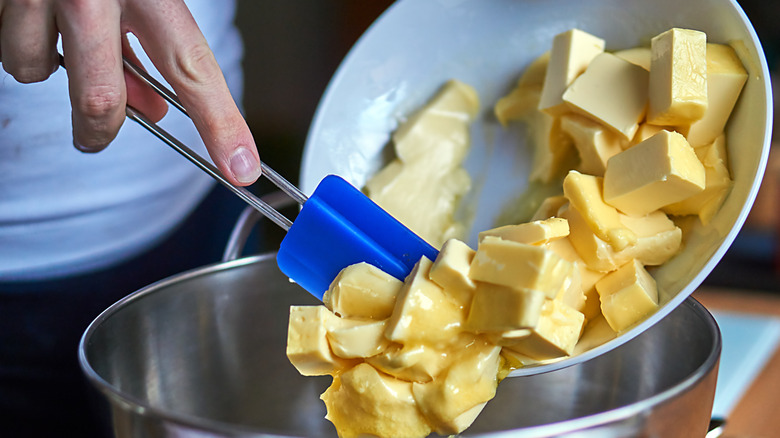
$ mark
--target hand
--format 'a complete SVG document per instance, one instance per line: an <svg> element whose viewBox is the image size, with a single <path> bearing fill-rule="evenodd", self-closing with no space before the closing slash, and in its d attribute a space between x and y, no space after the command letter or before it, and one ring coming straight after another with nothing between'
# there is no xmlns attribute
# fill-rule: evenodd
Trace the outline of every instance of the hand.
<svg viewBox="0 0 780 438"><path fill-rule="evenodd" d="M219 66L183 0L0 0L0 60L5 70L19 82L28 83L46 80L57 69L58 61L56 42L60 34L67 71L72 112L74 146L85 152L96 152L105 148L116 136L125 118L125 107L128 103L156 122L167 112L167 104L149 88L122 69L122 54L139 64L126 39L126 33L133 33L158 70L175 91L191 117L215 164L230 181L238 185L249 185L261 174L257 150L250 131L231 96Z"/></svg>

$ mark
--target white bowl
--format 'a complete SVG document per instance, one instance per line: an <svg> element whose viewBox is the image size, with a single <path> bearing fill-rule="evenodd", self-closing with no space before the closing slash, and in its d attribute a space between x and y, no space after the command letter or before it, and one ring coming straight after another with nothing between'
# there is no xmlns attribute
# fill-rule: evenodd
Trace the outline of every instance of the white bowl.
<svg viewBox="0 0 780 438"><path fill-rule="evenodd" d="M465 199L475 211L469 242L474 248L477 232L493 227L495 219L507 202L517 197L527 186L531 150L519 129L503 129L491 113L497 99L509 92L528 63L550 48L555 34L576 27L605 39L608 51L648 44L651 37L674 26L706 31L709 42L726 43L737 41L749 77L727 128L727 144L734 187L712 224L691 234L682 252L654 272L661 294L661 307L654 315L601 346L559 362L518 370L515 374L536 373L561 368L595 357L624 343L660 320L694 291L717 264L738 233L755 198L765 168L769 150L772 118L771 87L767 65L757 35L737 2L728 0L489 0L446 0L430 1L408 0L395 3L373 24L352 49L332 79L318 108L305 145L300 187L309 194L326 174L339 174L360 188L386 161L385 147L398 123L428 100L447 79L455 78L474 86L482 102L481 113L471 130L472 144L465 166L473 178L473 192Z"/></svg>

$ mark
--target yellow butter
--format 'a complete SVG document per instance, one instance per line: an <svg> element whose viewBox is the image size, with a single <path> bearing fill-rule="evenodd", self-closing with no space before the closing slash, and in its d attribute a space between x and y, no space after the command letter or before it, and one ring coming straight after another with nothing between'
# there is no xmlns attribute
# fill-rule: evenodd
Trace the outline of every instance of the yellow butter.
<svg viewBox="0 0 780 438"><path fill-rule="evenodd" d="M707 64L707 86L708 106L702 118L692 123L687 133L687 139L693 147L703 146L715 141L716 137L722 133L747 79L748 75L736 53L732 47L719 44L707 44L706 60Z"/></svg>
<svg viewBox="0 0 780 438"><path fill-rule="evenodd" d="M327 338L328 329L338 324L338 317L323 306L291 306L289 320L286 353L290 361L303 376L325 375L334 374L342 368L348 366L352 363L334 355L330 348Z"/></svg>
<svg viewBox="0 0 780 438"><path fill-rule="evenodd" d="M688 124L703 117L708 105L706 51L707 53L706 34L695 30L673 28L652 38L651 43L651 61L649 91L649 106L647 120L650 124L674 126Z"/></svg>
<svg viewBox="0 0 780 438"><path fill-rule="evenodd" d="M653 125L648 123L641 123L634 137L629 146L632 146L641 142L651 137L659 132L663 130L668 130L673 131L674 129L667 127L657 125Z"/></svg>
<svg viewBox="0 0 780 438"><path fill-rule="evenodd" d="M536 112L528 118L528 125L534 150L531 170L529 174L529 180L548 183L564 175L566 171L576 165L577 157L571 138L561 130L561 119L542 112Z"/></svg>
<svg viewBox="0 0 780 438"><path fill-rule="evenodd" d="M346 324L340 327L336 327L327 331L327 338L332 352L336 355L343 358L367 358L378 354L385 350L390 342L383 336L387 325L385 320L377 321L373 321L355 320L354 322Z"/></svg>
<svg viewBox="0 0 780 438"><path fill-rule="evenodd" d="M367 263L362 262L344 268L333 281L323 296L323 302L326 307L343 318L360 318L381 320L390 316L394 307L396 297L402 285L402 282L381 270Z"/></svg>
<svg viewBox="0 0 780 438"><path fill-rule="evenodd" d="M549 61L539 104L539 109L553 116L560 115L568 110L563 100L563 95L568 86L586 69L591 61L598 55L603 53L605 44L604 40L578 29L573 29L559 34L554 37Z"/></svg>
<svg viewBox="0 0 780 438"><path fill-rule="evenodd" d="M532 329L529 335L521 338L516 343L503 347L509 349L538 360L545 360L570 355L573 351L582 331L585 319L583 314L556 300L547 300L542 308L537 325Z"/></svg>
<svg viewBox="0 0 780 438"><path fill-rule="evenodd" d="M602 313L610 326L614 331L619 332L628 328L638 322L646 316L658 308L658 295L656 282L645 269L640 262L634 260L606 276L595 285L600 296Z"/></svg>
<svg viewBox="0 0 780 438"><path fill-rule="evenodd" d="M434 345L447 342L461 331L466 315L466 310L462 308L447 296L441 287L429 279L429 273L432 263L429 259L422 257L407 278L399 293L394 310L388 321L385 335L389 340L402 343L409 342L422 342Z"/></svg>
<svg viewBox="0 0 780 438"><path fill-rule="evenodd" d="M431 382L449 363L450 346L440 348L420 343L401 344L393 343L380 354L367 358L366 362L383 372L399 379L414 382Z"/></svg>
<svg viewBox="0 0 780 438"><path fill-rule="evenodd" d="M532 245L541 245L556 239L567 236L569 232L568 222L565 219L552 217L546 219L536 220L525 223L513 225L508 225L483 231L478 234L479 241L483 240L486 236L491 236L498 237L502 239Z"/></svg>
<svg viewBox="0 0 780 438"><path fill-rule="evenodd" d="M431 429L418 407L412 392L412 383L396 379L378 372L370 365L362 363L343 373L334 377L334 382L321 396L327 408L326 418L336 426L340 437L345 438L360 437L369 435L387 437L393 436L424 437L431 433Z"/></svg>
<svg viewBox="0 0 780 438"><path fill-rule="evenodd" d="M453 352L452 366L448 368L434 381L427 383L414 383L412 392L423 413L437 434L444 435L458 434L470 426L486 403L495 396L500 360L500 348L478 337L472 342Z"/></svg>
<svg viewBox="0 0 780 438"><path fill-rule="evenodd" d="M620 222L617 210L611 205L606 204L602 195L604 182L602 178L583 174L576 171L570 171L563 182L563 189L564 195L569 201L571 206L581 214L590 229L602 240L608 243L617 250L621 250L636 243L636 235Z"/></svg>
<svg viewBox="0 0 780 438"><path fill-rule="evenodd" d="M646 112L648 96L648 72L640 67L609 53L602 53L592 60L585 72L572 83L563 95L563 99L572 110L603 124L618 133L626 140L632 139Z"/></svg>
<svg viewBox="0 0 780 438"><path fill-rule="evenodd" d="M605 272L590 269L587 264L577 252L571 242L570 238L554 240L547 244L546 247L565 259L571 262L575 265L579 289L579 294L572 287L568 290L562 288L562 293L554 298L585 315L586 320L591 320L600 314L600 305L597 293L595 289L595 283L605 275Z"/></svg>
<svg viewBox="0 0 780 438"><path fill-rule="evenodd" d="M520 120L524 118L531 112L536 111L539 101L550 56L550 52L546 52L537 58L526 68L514 89L507 95L499 99L494 106L494 114L501 124L505 126L511 121Z"/></svg>
<svg viewBox="0 0 780 438"><path fill-rule="evenodd" d="M558 195L554 196L550 196L544 199L539 205L537 209L531 217L531 221L542 220L557 216L560 209L569 202L564 195Z"/></svg>
<svg viewBox="0 0 780 438"><path fill-rule="evenodd" d="M485 236L479 244L470 268L469 275L474 280L500 285L518 290L523 289L532 289L541 292L551 299L557 294L566 278L573 271L573 264L561 258L553 252L541 247L511 241L492 236Z"/></svg>
<svg viewBox="0 0 780 438"><path fill-rule="evenodd" d="M608 159L622 151L625 142L615 133L607 129L600 124L582 116L573 114L568 114L561 117L561 129L571 137L580 159L577 170L586 174L598 176L603 176Z"/></svg>
<svg viewBox="0 0 780 438"><path fill-rule="evenodd" d="M616 51L615 50L614 55L631 63L641 67L648 71L650 70L651 60L651 51L649 47L636 47L633 48Z"/></svg>
<svg viewBox="0 0 780 438"><path fill-rule="evenodd" d="M430 269L429 275L430 279L443 288L446 295L451 297L460 306L469 307L476 286L469 276L470 265L476 252L465 243L456 239L449 239L443 246L436 259Z"/></svg>
<svg viewBox="0 0 780 438"><path fill-rule="evenodd" d="M704 190L705 184L705 173L704 168L692 148L681 134L664 130L611 158L605 171L603 198L608 204L629 215L641 216L670 204L681 201Z"/></svg>
<svg viewBox="0 0 780 438"><path fill-rule="evenodd" d="M466 324L467 330L478 333L503 332L527 328L536 326L542 307L546 299L545 293L531 289L518 290L490 283L478 283Z"/></svg>

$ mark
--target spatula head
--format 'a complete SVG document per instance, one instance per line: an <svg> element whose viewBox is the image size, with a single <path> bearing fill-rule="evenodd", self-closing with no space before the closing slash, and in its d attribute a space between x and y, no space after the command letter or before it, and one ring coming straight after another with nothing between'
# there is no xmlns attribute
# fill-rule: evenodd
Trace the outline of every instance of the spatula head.
<svg viewBox="0 0 780 438"><path fill-rule="evenodd" d="M434 261L438 251L381 208L348 182L335 175L329 175L322 180L299 213L281 244L277 257L277 263L282 272L320 300L330 284L342 269L355 263L366 262L379 268L400 280L404 279L423 255Z"/></svg>

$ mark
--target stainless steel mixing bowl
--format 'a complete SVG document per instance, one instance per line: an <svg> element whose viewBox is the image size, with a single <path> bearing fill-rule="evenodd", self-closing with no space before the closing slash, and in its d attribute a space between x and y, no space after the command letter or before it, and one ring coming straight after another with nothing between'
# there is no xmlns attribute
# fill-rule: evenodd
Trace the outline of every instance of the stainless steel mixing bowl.
<svg viewBox="0 0 780 438"><path fill-rule="evenodd" d="M273 253L221 263L171 277L131 294L102 313L86 330L79 349L80 364L111 410L114 432L119 437L335 436L335 430L324 418L325 408L319 397L330 382L330 377L302 377L285 357L288 311L290 304L318 304L313 298L278 271ZM629 436L690 437L705 435L713 402L721 342L719 331L711 315L691 297L660 322L626 344L598 358L568 368L535 376L508 378L499 385L498 393L465 435L516 436Z"/></svg>

